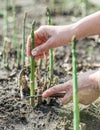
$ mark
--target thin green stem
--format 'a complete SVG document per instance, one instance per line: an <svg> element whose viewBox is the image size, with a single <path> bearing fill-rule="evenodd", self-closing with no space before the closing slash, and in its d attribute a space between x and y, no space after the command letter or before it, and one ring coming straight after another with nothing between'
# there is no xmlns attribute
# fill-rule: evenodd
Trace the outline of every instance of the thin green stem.
<svg viewBox="0 0 100 130"><path fill-rule="evenodd" d="M4 67L6 63L7 65L6 58L6 51L5 48L6 50L5 46L6 42L5 44L5 37L9 36L8 35L8 10L7 12L8 4L8 0L4 0L4 38L3 51L3 60L2 60Z"/></svg>
<svg viewBox="0 0 100 130"><path fill-rule="evenodd" d="M33 96L35 93L35 82L34 84L35 78L35 61L33 56L31 56L30 59L30 67L31 71L30 76L30 96ZM31 35L31 42L32 40L31 45L31 50L34 49L34 34L35 22L32 22ZM33 107L34 105L34 98L30 98L30 103Z"/></svg>
<svg viewBox="0 0 100 130"><path fill-rule="evenodd" d="M50 6L52 10L54 10L55 0L50 0L49 3Z"/></svg>
<svg viewBox="0 0 100 130"><path fill-rule="evenodd" d="M4 0L4 36L7 36L8 32L8 10L7 12L8 4L8 0Z"/></svg>
<svg viewBox="0 0 100 130"><path fill-rule="evenodd" d="M88 1L89 0L81 0L81 4L82 12L82 16L86 16L87 14Z"/></svg>
<svg viewBox="0 0 100 130"><path fill-rule="evenodd" d="M77 7L80 7L81 8L81 12L83 17L87 15L88 2L88 0L77 0L76 4L77 2Z"/></svg>
<svg viewBox="0 0 100 130"><path fill-rule="evenodd" d="M22 49L21 53L22 51L21 58L22 65L24 68L25 62L25 43L26 39L25 34L25 27L27 14L25 11L23 22L23 26L22 37Z"/></svg>
<svg viewBox="0 0 100 130"><path fill-rule="evenodd" d="M74 104L73 108L74 122L74 130L79 130L79 107L78 102L79 104L78 99L78 90L77 75L77 71L76 56L76 44L77 42L75 37L73 37L72 40L72 59L73 73L73 104Z"/></svg>
<svg viewBox="0 0 100 130"><path fill-rule="evenodd" d="M49 51L50 57L49 55L49 60L50 64L49 71L50 83L53 79L53 68L54 58L53 54L53 50L52 47ZM51 25L52 23L51 19L50 10L47 8L48 21L48 25Z"/></svg>
<svg viewBox="0 0 100 130"><path fill-rule="evenodd" d="M49 51L50 57L50 69L49 67L50 71L49 69L50 73L49 71L50 77L49 75L51 83L53 80L53 51L52 47Z"/></svg>
<svg viewBox="0 0 100 130"><path fill-rule="evenodd" d="M13 21L13 34L14 32L13 37L13 47L16 48L16 39L17 35L16 22L16 13L15 4L15 0L12 0L12 9Z"/></svg>
<svg viewBox="0 0 100 130"><path fill-rule="evenodd" d="M5 60L6 59L6 52L5 52L5 43L3 44L3 58L2 58L3 67L6 64L6 60ZM5 41L4 41L5 42Z"/></svg>
<svg viewBox="0 0 100 130"><path fill-rule="evenodd" d="M21 53L20 44L17 44L17 65L19 68L21 59L20 57Z"/></svg>

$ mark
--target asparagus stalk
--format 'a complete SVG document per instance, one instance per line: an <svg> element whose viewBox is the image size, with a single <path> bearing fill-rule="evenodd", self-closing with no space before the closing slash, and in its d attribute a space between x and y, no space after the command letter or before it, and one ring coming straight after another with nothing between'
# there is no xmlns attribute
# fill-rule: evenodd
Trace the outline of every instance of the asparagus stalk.
<svg viewBox="0 0 100 130"><path fill-rule="evenodd" d="M20 65L21 57L20 59L21 52L20 48L20 44L17 44L17 67L21 66Z"/></svg>
<svg viewBox="0 0 100 130"><path fill-rule="evenodd" d="M30 76L30 96L34 95L35 93L35 83L34 85L35 77L35 61L33 56L31 56L30 59L30 67L31 71ZM32 39L31 46L31 50L34 49L34 34L35 22L32 22L31 35L31 41ZM34 105L34 98L30 98L30 103L33 107Z"/></svg>
<svg viewBox="0 0 100 130"><path fill-rule="evenodd" d="M53 78L53 61L54 63L53 55L53 51L52 47L49 51L50 56L49 57L50 66L49 67L49 71L50 83L52 82ZM53 24L51 23L51 19L50 10L47 8L48 21L48 25L49 25Z"/></svg>
<svg viewBox="0 0 100 130"><path fill-rule="evenodd" d="M83 17L87 15L87 10L88 4L88 0L77 0L76 4L77 2L77 7L81 6L81 12Z"/></svg>
<svg viewBox="0 0 100 130"><path fill-rule="evenodd" d="M49 3L52 10L54 10L55 1L54 0L50 0Z"/></svg>
<svg viewBox="0 0 100 130"><path fill-rule="evenodd" d="M8 4L8 0L4 0L4 30L5 34L3 35L7 36L8 30L8 14L7 10Z"/></svg>
<svg viewBox="0 0 100 130"><path fill-rule="evenodd" d="M21 56L22 60L21 58L22 64L23 68L24 67L25 61L25 39L26 41L25 36L25 27L27 14L25 11L23 22L23 26L22 37L22 51L20 52L22 52Z"/></svg>
<svg viewBox="0 0 100 130"><path fill-rule="evenodd" d="M87 12L88 0L81 0L82 13L82 16L86 16L87 14Z"/></svg>
<svg viewBox="0 0 100 130"><path fill-rule="evenodd" d="M15 4L15 0L12 0L12 9L13 21L13 32L14 30L13 39L13 47L17 48L16 47L16 38L17 34L16 23L16 15Z"/></svg>
<svg viewBox="0 0 100 130"><path fill-rule="evenodd" d="M76 44L77 42L75 37L73 37L72 40L72 59L73 73L73 102L74 106L73 107L74 121L74 130L79 130L79 113L78 98L78 90L77 75L77 71L76 56Z"/></svg>
<svg viewBox="0 0 100 130"><path fill-rule="evenodd" d="M8 31L8 15L7 10L8 4L8 0L4 0L4 12L3 10L4 16L4 36L7 37ZM5 38L4 38L3 51L3 57L2 62L4 66L6 63L6 52L5 48L6 50L5 45Z"/></svg>
<svg viewBox="0 0 100 130"><path fill-rule="evenodd" d="M15 0L12 0L12 8L13 22L13 45L12 46L17 49L17 65L19 68L20 64L20 59L21 61L20 55L20 51L21 53L20 49L20 45L18 43L16 46L17 34L16 21L16 11Z"/></svg>
<svg viewBox="0 0 100 130"><path fill-rule="evenodd" d="M6 51L5 46L5 42L4 40L3 49L3 57L2 59L3 67L6 63Z"/></svg>

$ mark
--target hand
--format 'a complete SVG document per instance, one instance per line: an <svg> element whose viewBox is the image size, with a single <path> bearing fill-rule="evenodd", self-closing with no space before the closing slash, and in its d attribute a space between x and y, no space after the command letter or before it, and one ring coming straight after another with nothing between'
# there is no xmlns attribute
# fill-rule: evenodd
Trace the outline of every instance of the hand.
<svg viewBox="0 0 100 130"><path fill-rule="evenodd" d="M78 91L79 102L85 105L91 104L94 101L100 96L100 71L94 72L95 71L90 71L79 75L78 77L78 81L79 93ZM62 104L64 104L70 102L70 99L71 101L73 95L72 86L72 80L69 81L63 84L60 84L50 88L43 93L43 97L45 98L48 97L53 94L60 92L66 91L66 92L65 96L61 99Z"/></svg>
<svg viewBox="0 0 100 130"><path fill-rule="evenodd" d="M75 23L70 25L62 26L50 26L46 25L41 27L35 31L35 49L32 50L32 53L30 49L31 40L30 36L28 37L27 44L27 55L30 56L31 54L37 58L41 58L45 55L43 54L48 54L48 50L51 48L53 48L64 45L71 41L72 37L74 36L78 39L88 36L100 34L100 11L99 11L95 13L82 19Z"/></svg>
<svg viewBox="0 0 100 130"><path fill-rule="evenodd" d="M52 26L44 25L46 26L42 26L34 32L35 50L34 48L31 52L30 49L31 40L30 36L28 37L27 44L27 55L30 56L32 52L32 55L36 57L38 60L38 58L42 58L44 55L44 54L48 55L48 51L50 48L54 48L65 44L69 42L70 41L72 37L71 32L74 32L72 31L71 30L72 25L66 26Z"/></svg>

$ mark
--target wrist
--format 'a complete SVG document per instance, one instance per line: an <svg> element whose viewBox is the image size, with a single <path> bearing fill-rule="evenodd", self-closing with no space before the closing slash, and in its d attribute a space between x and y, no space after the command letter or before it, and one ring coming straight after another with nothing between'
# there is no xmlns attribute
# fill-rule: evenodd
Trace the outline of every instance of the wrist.
<svg viewBox="0 0 100 130"><path fill-rule="evenodd" d="M68 39L67 38L68 42L71 42L73 36L75 36L77 40L80 39L80 28L77 23L73 23L75 24L72 24L67 27L66 28L67 32L66 35L68 32L68 36L70 37L67 37Z"/></svg>
<svg viewBox="0 0 100 130"><path fill-rule="evenodd" d="M61 35L62 33L61 37L62 35L62 40L64 40L63 43L66 44L67 42L67 44L71 42L73 36L75 36L77 39L77 33L78 31L76 27L76 26L75 22L74 24L67 25L62 27L61 32L62 32Z"/></svg>
<svg viewBox="0 0 100 130"><path fill-rule="evenodd" d="M85 30L83 29L82 24L79 23L81 22L77 22L73 24L72 29L73 34L71 34L75 36L78 41L79 39L84 37Z"/></svg>

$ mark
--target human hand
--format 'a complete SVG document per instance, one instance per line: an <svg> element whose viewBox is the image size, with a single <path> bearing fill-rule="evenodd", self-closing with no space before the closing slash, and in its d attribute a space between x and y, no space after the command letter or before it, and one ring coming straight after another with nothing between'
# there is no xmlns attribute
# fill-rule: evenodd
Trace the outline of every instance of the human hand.
<svg viewBox="0 0 100 130"><path fill-rule="evenodd" d="M46 25L42 26L38 29L35 32L35 49L32 50L32 55L38 58L39 58L43 57L44 53L47 54L48 54L48 50L51 48L53 48L66 44L71 41L72 37L74 36L78 39L83 38L87 36L95 35L100 34L100 25L99 27L100 21L99 23L100 15L100 11L98 11L98 12L84 18L73 24L68 25L64 26L50 26ZM27 42L27 55L30 56L31 54L30 46L31 42L31 39L29 35Z"/></svg>
<svg viewBox="0 0 100 130"><path fill-rule="evenodd" d="M35 47L36 48L31 51L30 48L31 40L30 36L28 37L27 42L27 55L30 56L31 54L37 58L38 60L38 58L42 58L44 55L44 54L48 55L48 50L51 48L55 48L59 46L63 45L67 43L71 40L72 35L70 34L72 33L71 29L72 25L66 26L52 26L44 25L46 26L42 26L34 32L34 37Z"/></svg>
<svg viewBox="0 0 100 130"><path fill-rule="evenodd" d="M90 71L79 75L78 78L78 83L79 93L78 91L79 102L85 105L91 104L94 101L100 96L100 88L99 84L100 85L98 81L100 81L100 71L96 72L92 71ZM54 94L57 93L61 92L66 91L66 92L65 96L61 99L62 104L65 104L71 101L73 95L72 80L69 80L69 81L63 84L60 84L50 88L43 93L43 96L44 98L49 97L49 96Z"/></svg>

